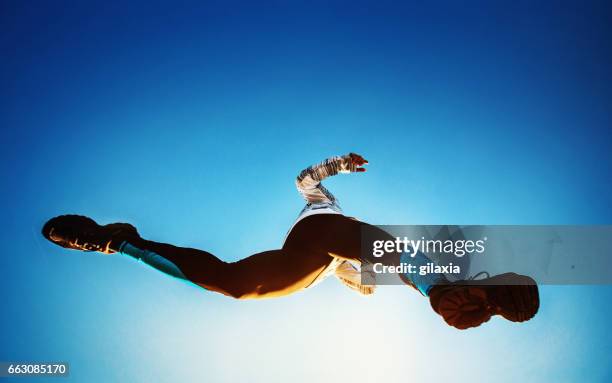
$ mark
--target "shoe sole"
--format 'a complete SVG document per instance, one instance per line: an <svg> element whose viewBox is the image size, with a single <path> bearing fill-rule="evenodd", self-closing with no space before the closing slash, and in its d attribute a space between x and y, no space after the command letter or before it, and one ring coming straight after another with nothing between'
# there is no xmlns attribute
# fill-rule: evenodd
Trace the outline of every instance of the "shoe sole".
<svg viewBox="0 0 612 383"><path fill-rule="evenodd" d="M448 324L459 329L466 329L472 327L476 327L486 322L490 319L492 314L488 306L486 293L480 288L467 286L455 286L440 297L436 311L441 315Z"/></svg>

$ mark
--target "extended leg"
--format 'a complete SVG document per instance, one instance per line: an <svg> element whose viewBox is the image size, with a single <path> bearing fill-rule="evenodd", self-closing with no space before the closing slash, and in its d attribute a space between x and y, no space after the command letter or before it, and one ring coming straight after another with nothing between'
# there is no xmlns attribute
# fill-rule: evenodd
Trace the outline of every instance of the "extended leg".
<svg viewBox="0 0 612 383"><path fill-rule="evenodd" d="M313 247L286 248L259 253L233 263L224 262L208 252L149 241L140 238L135 228L128 224L113 224L101 226L89 218L75 215L66 215L51 219L43 227L42 234L53 243L70 249L108 253L120 252L136 258L170 275L188 280L209 290L218 292L236 298L256 298L273 297L286 295L308 286L315 278L333 259L326 253L316 251Z"/></svg>
<svg viewBox="0 0 612 383"><path fill-rule="evenodd" d="M140 239L123 245L121 251L142 260L152 266L172 275L164 261L169 261L183 274L184 278L206 289L224 294L239 299L275 297L287 295L307 287L318 274L331 262L332 258L325 254L304 254L297 250L288 251L283 249L273 250L255 254L233 263L225 262L205 251L189 248L184 248Z"/></svg>

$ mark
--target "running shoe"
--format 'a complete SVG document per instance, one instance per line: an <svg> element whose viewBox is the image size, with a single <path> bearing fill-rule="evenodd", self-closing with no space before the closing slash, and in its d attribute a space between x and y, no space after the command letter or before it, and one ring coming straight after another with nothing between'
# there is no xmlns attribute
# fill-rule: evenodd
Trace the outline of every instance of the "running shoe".
<svg viewBox="0 0 612 383"><path fill-rule="evenodd" d="M62 215L51 219L43 226L42 231L43 236L55 244L65 248L83 251L94 251L109 254L116 252L121 244L128 239L140 238L136 229L132 225L125 223L115 223L102 226L98 224L90 218L78 215Z"/></svg>
<svg viewBox="0 0 612 383"><path fill-rule="evenodd" d="M478 326L487 321L494 315L500 315L509 321L518 322L524 322L534 317L539 307L539 296L537 284L532 278L514 273L503 274L478 280L465 280L443 285L434 286L429 293L431 305L435 312L442 316L448 324L459 329L465 329Z"/></svg>

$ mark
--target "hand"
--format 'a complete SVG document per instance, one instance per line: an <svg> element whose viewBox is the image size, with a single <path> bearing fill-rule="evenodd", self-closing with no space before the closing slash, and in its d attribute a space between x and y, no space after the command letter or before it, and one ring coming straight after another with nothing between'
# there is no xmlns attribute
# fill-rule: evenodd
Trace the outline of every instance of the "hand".
<svg viewBox="0 0 612 383"><path fill-rule="evenodd" d="M355 153L349 153L349 158L350 156L351 161L356 167L355 171L358 172L365 172L366 170L367 169L362 166L369 163L369 162L360 155Z"/></svg>

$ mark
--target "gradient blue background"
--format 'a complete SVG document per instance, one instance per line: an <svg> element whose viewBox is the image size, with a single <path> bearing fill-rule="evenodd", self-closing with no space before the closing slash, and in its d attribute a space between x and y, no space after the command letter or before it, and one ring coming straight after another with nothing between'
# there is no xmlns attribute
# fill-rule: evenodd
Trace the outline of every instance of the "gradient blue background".
<svg viewBox="0 0 612 383"><path fill-rule="evenodd" d="M208 2L0 2L0 119L2 186L0 360L69 360L72 380L82 382L135 381L277 382L338 381L368 382L445 381L611 381L612 344L609 326L611 287L542 286L542 309L535 319L521 326L498 319L464 333L447 327L418 294L403 287L384 287L372 298L361 298L331 279L313 289L279 300L239 302L194 288L119 255L102 256L65 251L44 241L38 231L47 218L69 212L88 215L103 223L119 220L134 223L145 238L206 249L229 261L279 246L303 204L292 183L300 169L329 156L356 151L371 161L367 173L338 177L327 182L347 213L375 224L612 224L611 142L612 12L607 1L416 2Z"/></svg>

